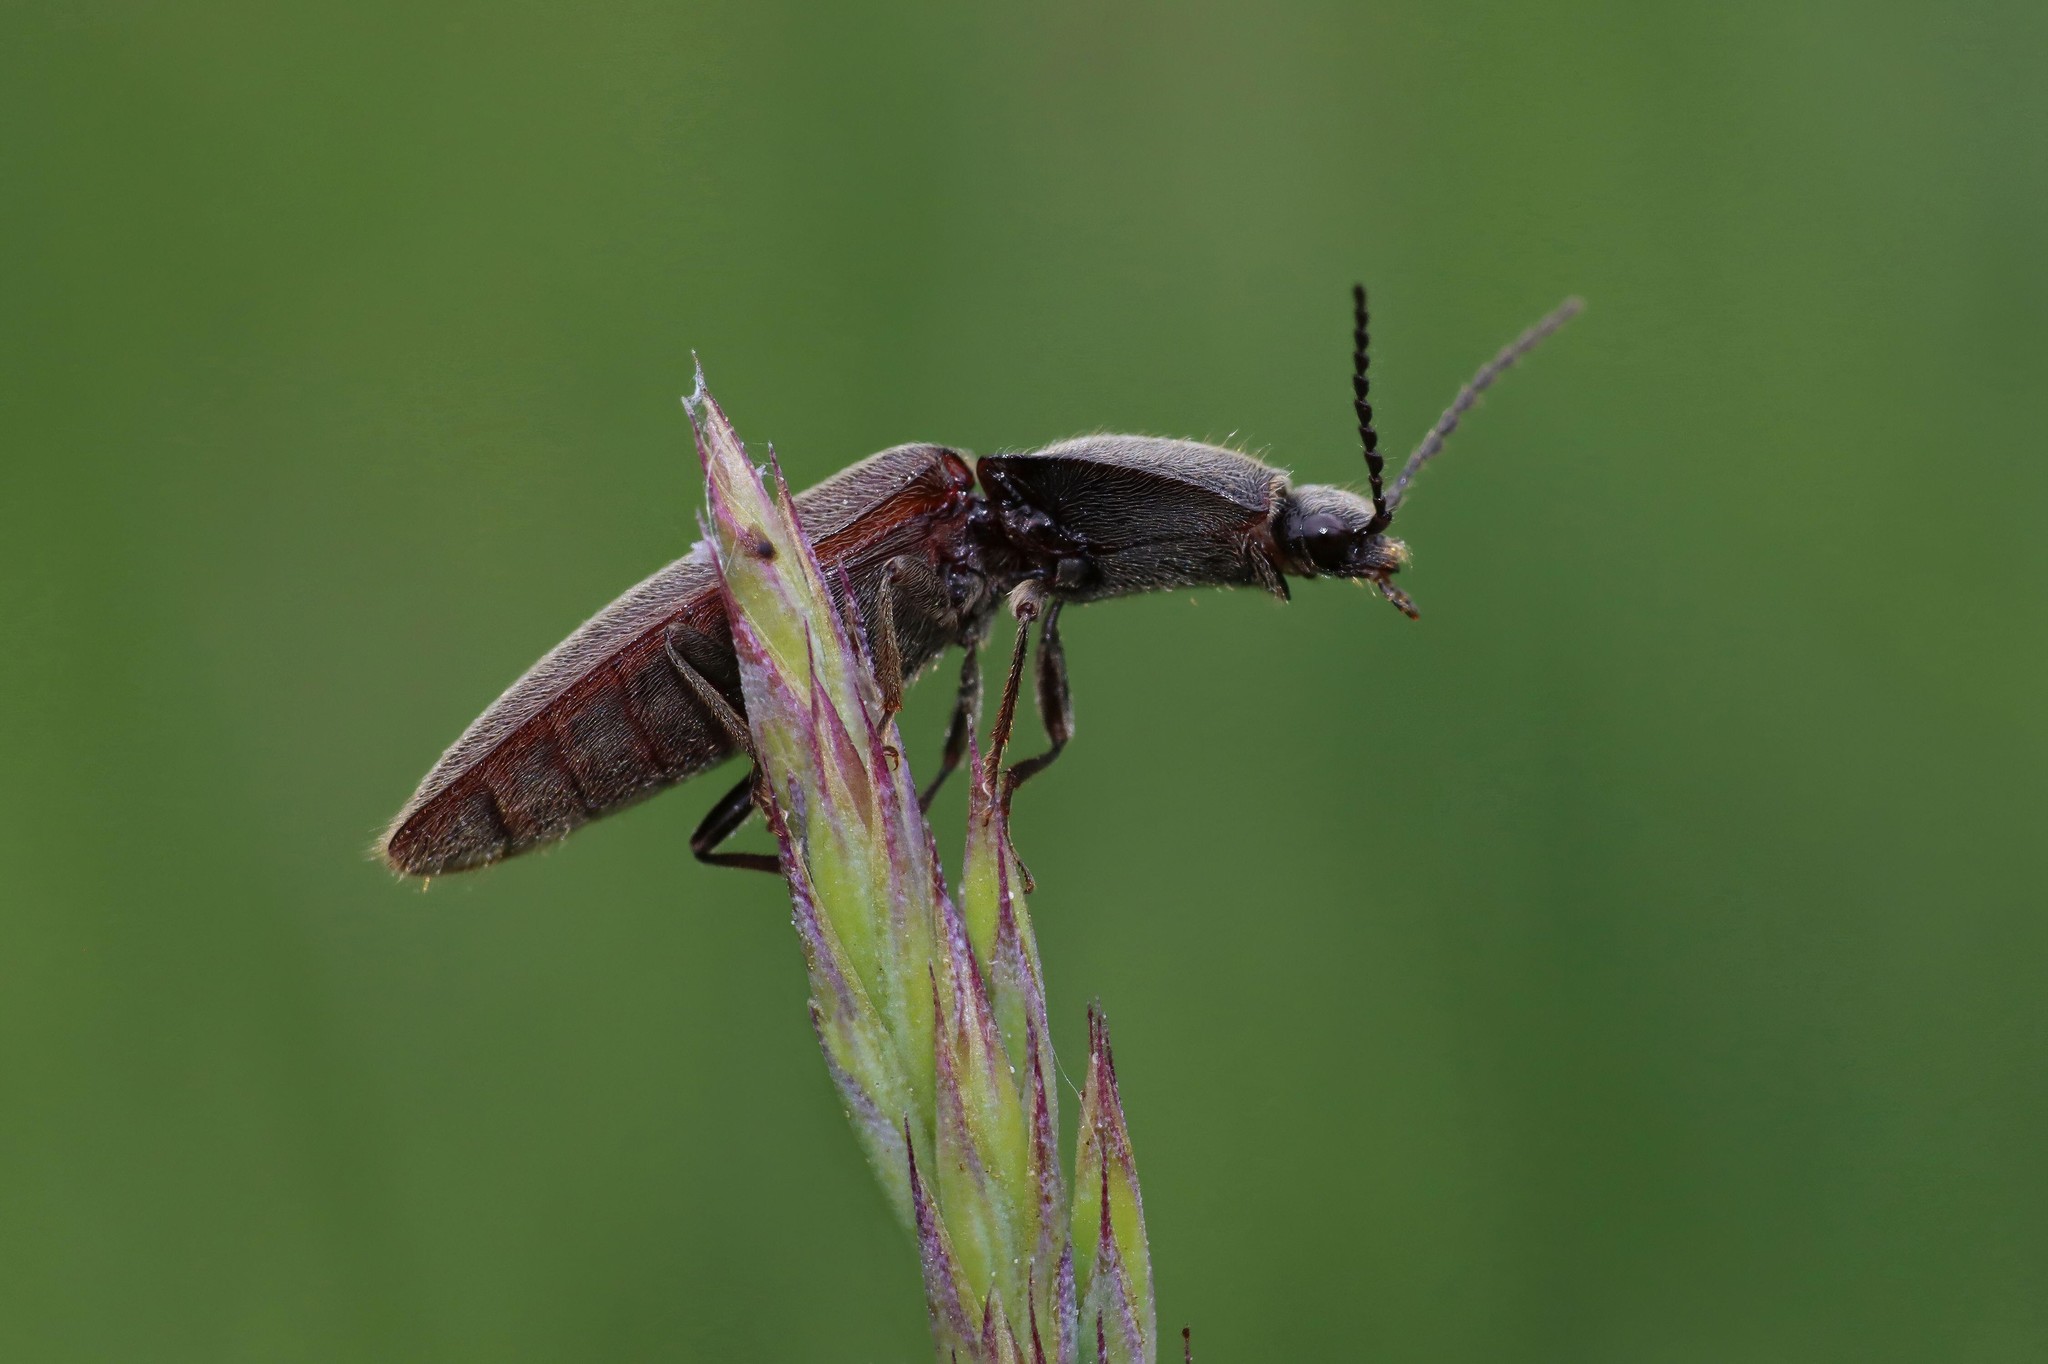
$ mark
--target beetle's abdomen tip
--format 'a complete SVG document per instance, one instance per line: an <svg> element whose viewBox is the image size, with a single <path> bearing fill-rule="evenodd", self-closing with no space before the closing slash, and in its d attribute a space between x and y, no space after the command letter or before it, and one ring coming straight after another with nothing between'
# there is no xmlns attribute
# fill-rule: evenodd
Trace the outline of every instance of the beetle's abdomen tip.
<svg viewBox="0 0 2048 1364"><path fill-rule="evenodd" d="M502 825L494 819L486 801L474 798L464 801L433 800L418 808L407 807L373 846L370 855L400 877L421 878L474 869L502 859L510 850Z"/></svg>
<svg viewBox="0 0 2048 1364"><path fill-rule="evenodd" d="M404 825L400 822L377 837L368 851L369 858L381 864L391 873L402 878L424 878L437 873L440 869L429 859L423 857L414 840L407 838Z"/></svg>

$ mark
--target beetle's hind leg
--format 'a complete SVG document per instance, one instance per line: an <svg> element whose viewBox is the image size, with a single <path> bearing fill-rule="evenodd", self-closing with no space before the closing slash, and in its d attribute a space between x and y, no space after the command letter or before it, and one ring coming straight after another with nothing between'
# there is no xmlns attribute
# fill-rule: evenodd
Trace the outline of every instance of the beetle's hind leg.
<svg viewBox="0 0 2048 1364"><path fill-rule="evenodd" d="M751 734L743 716L685 655L683 647L703 638L681 625L672 625L663 634L663 644L668 660L680 679L705 709L734 750L752 755L754 751Z"/></svg>
<svg viewBox="0 0 2048 1364"><path fill-rule="evenodd" d="M690 836L690 849L697 860L705 864L782 874L778 857L757 853L722 853L715 850L745 825L754 808L754 791L762 776L756 764L749 775L717 801ZM753 741L744 717L686 657L684 649L701 638L677 625L664 633L663 642L670 664L735 750L754 757Z"/></svg>
<svg viewBox="0 0 2048 1364"><path fill-rule="evenodd" d="M759 871L780 875L782 870L778 856L769 854L739 852L723 853L715 850L742 828L753 812L755 788L760 779L759 769L755 768L715 804L691 835L690 848L697 860L705 864Z"/></svg>

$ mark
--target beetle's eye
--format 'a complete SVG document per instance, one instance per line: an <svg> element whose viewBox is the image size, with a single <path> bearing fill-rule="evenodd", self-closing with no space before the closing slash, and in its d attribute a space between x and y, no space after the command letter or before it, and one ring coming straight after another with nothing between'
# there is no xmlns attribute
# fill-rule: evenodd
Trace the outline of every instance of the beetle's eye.
<svg viewBox="0 0 2048 1364"><path fill-rule="evenodd" d="M1341 518L1329 513L1315 513L1303 519L1298 528L1298 545L1309 561L1324 571L1334 572L1342 569L1348 559L1352 538L1352 528Z"/></svg>

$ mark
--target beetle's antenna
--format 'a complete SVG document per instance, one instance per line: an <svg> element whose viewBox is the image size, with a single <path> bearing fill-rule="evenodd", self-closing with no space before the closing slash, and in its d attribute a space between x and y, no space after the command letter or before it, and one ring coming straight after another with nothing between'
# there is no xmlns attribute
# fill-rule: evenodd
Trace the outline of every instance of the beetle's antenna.
<svg viewBox="0 0 2048 1364"><path fill-rule="evenodd" d="M1461 389L1454 401L1409 457L1385 500L1385 514L1390 518L1401 502L1409 485L1422 466L1439 453L1464 416L1473 406L1481 394L1508 369L1580 312L1585 305L1581 298L1573 296L1525 331L1479 370Z"/></svg>
<svg viewBox="0 0 2048 1364"><path fill-rule="evenodd" d="M1354 320L1354 403L1364 455L1368 470L1374 514L1367 533L1375 534L1384 529L1391 519L1392 507L1384 498L1383 487L1384 458L1378 448L1378 437L1373 425L1373 412L1369 401L1368 312L1366 290L1361 282L1353 286Z"/></svg>

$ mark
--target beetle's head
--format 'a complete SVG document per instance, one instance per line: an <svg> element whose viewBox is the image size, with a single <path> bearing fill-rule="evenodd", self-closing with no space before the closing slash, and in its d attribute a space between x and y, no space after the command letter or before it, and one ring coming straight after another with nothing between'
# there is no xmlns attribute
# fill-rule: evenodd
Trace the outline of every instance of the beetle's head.
<svg viewBox="0 0 2048 1364"><path fill-rule="evenodd" d="M1412 605L1389 580L1411 561L1406 544L1386 534L1381 513L1371 499L1341 488L1311 485L1290 491L1276 519L1275 538L1285 572L1303 577L1336 577L1369 580L1412 616Z"/></svg>

